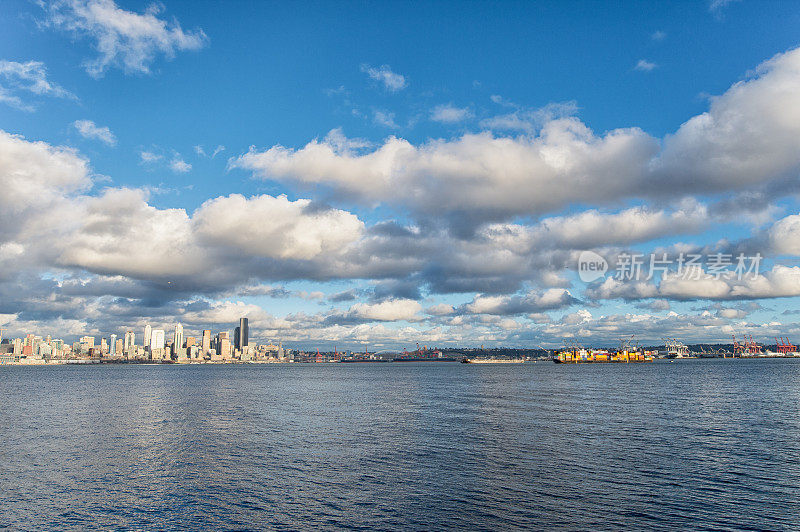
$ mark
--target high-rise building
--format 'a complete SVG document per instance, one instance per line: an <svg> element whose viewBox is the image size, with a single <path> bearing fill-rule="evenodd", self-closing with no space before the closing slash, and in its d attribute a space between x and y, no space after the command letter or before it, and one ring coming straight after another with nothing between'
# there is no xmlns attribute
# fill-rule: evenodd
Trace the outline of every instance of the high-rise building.
<svg viewBox="0 0 800 532"><path fill-rule="evenodd" d="M152 345L151 339L152 331L151 327L148 323L144 329L144 335L143 344L146 348Z"/></svg>
<svg viewBox="0 0 800 532"><path fill-rule="evenodd" d="M206 355L211 348L211 330L202 330L201 353L202 355Z"/></svg>
<svg viewBox="0 0 800 532"><path fill-rule="evenodd" d="M243 351L249 346L249 322L248 318L240 318L239 326L237 329L237 336L235 339L236 348Z"/></svg>
<svg viewBox="0 0 800 532"><path fill-rule="evenodd" d="M112 355L116 355L117 353L117 335L115 334L111 334L110 337L109 350L109 354Z"/></svg>
<svg viewBox="0 0 800 532"><path fill-rule="evenodd" d="M150 350L159 349L163 349L165 346L165 331L162 329L155 329L149 330L149 324L146 329L146 333L149 332L150 334Z"/></svg>
<svg viewBox="0 0 800 532"><path fill-rule="evenodd" d="M173 353L177 355L179 349L183 347L183 341L184 343L183 334L183 326L179 323L176 325L173 337L173 341L172 345L173 349Z"/></svg>
<svg viewBox="0 0 800 532"><path fill-rule="evenodd" d="M135 344L135 335L133 331L129 330L124 334L123 351L125 354L132 350Z"/></svg>

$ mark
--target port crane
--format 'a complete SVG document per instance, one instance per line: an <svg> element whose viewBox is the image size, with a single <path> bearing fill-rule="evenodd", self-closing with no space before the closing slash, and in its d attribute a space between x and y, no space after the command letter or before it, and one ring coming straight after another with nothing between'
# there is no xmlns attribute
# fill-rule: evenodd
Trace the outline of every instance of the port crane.
<svg viewBox="0 0 800 532"><path fill-rule="evenodd" d="M762 353L762 348L759 344L754 341L751 334L748 341L745 335L745 341L746 347L745 349L749 355L757 355Z"/></svg>
<svg viewBox="0 0 800 532"><path fill-rule="evenodd" d="M638 351L639 347L639 341L634 342L635 338L635 333L629 336L631 337L624 338L620 338L620 345L619 352L629 351L632 352Z"/></svg>
<svg viewBox="0 0 800 532"><path fill-rule="evenodd" d="M675 338L664 338L665 346L667 353L667 357L672 358L685 358L689 356L689 347L681 342Z"/></svg>
<svg viewBox="0 0 800 532"><path fill-rule="evenodd" d="M735 334L732 335L733 341L733 355L734 357L738 356L740 357L743 355L744 351L744 347L743 345L738 343L737 339Z"/></svg>
<svg viewBox="0 0 800 532"><path fill-rule="evenodd" d="M797 346L790 343L788 337L780 337L780 339L776 336L776 349L778 353L784 354L788 354L797 351Z"/></svg>

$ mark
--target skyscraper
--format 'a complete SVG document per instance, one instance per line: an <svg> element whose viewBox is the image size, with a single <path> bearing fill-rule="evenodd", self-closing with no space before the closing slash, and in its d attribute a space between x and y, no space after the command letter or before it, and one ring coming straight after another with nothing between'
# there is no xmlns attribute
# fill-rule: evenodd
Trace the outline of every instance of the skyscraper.
<svg viewBox="0 0 800 532"><path fill-rule="evenodd" d="M173 339L173 353L177 355L179 349L183 347L183 329L182 324L178 323L175 328Z"/></svg>
<svg viewBox="0 0 800 532"><path fill-rule="evenodd" d="M151 330L149 324L146 329L146 333L150 332L150 347L151 351L157 349L163 349L165 346L165 331L162 329L157 329Z"/></svg>
<svg viewBox="0 0 800 532"><path fill-rule="evenodd" d="M127 330L124 336L123 349L123 353L128 354L133 348L135 344L135 336L133 331Z"/></svg>
<svg viewBox="0 0 800 532"><path fill-rule="evenodd" d="M144 334L143 345L147 348L151 346L151 337L152 331L151 327L148 323L144 329Z"/></svg>
<svg viewBox="0 0 800 532"><path fill-rule="evenodd" d="M237 337L235 340L237 349L244 351L249 345L249 327L248 318L240 318Z"/></svg>
<svg viewBox="0 0 800 532"><path fill-rule="evenodd" d="M211 348L211 330L202 330L201 353L202 356L206 355Z"/></svg>
<svg viewBox="0 0 800 532"><path fill-rule="evenodd" d="M117 335L115 334L111 334L110 336L109 353L111 355L116 355L117 353L116 349L117 345Z"/></svg>

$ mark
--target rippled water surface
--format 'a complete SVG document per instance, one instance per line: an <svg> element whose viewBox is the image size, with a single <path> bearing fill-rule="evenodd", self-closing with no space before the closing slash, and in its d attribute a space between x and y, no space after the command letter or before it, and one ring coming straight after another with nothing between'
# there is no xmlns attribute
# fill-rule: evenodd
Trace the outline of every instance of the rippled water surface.
<svg viewBox="0 0 800 532"><path fill-rule="evenodd" d="M519 528L604 529L800 529L800 362L788 360L703 360L623 365L465 365L445 363L306 365L0 367L0 528L23 529L389 529L512 529Z"/></svg>

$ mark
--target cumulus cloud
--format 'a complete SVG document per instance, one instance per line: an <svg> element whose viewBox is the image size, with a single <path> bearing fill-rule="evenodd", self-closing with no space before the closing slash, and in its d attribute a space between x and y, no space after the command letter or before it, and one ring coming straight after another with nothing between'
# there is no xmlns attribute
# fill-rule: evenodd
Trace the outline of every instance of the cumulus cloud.
<svg viewBox="0 0 800 532"><path fill-rule="evenodd" d="M511 315L519 314L534 313L562 308L570 306L578 301L566 290L553 288L540 292L532 291L522 296L488 296L480 295L471 302L465 305L464 309L469 313L476 314Z"/></svg>
<svg viewBox="0 0 800 532"><path fill-rule="evenodd" d="M735 84L722 95L711 98L710 110L683 123L676 133L665 138L663 151L653 163L656 176L669 182L664 187L715 193L797 176L800 169L800 63L800 47L778 55L756 67L748 78ZM652 185L658 186L657 179Z"/></svg>
<svg viewBox="0 0 800 532"><path fill-rule="evenodd" d="M413 300L403 299L389 300L374 304L364 303L358 303L352 306L347 315L358 319L374 321L414 321L419 319L418 314L422 308L419 302Z"/></svg>
<svg viewBox="0 0 800 532"><path fill-rule="evenodd" d="M452 139L432 139L416 145L394 135L372 150L352 150L330 136L314 140L297 149L277 145L262 152L254 148L231 162L232 166L249 170L261 178L292 183L331 186L339 193L371 205L380 202L397 205L421 215L448 215L465 220L494 220L523 215L538 216L575 204L604 205L627 198L658 198L705 194L719 195L795 177L800 169L800 49L791 50L761 64L749 78L737 83L720 96L712 98L710 110L689 120L661 142L638 128L621 128L598 134L575 117L559 117L547 120L533 133L515 137L501 136L488 132L466 134Z"/></svg>
<svg viewBox="0 0 800 532"><path fill-rule="evenodd" d="M715 300L720 301L791 297L800 296L800 268L781 265L774 265L771 269L763 273L753 272L741 275L732 270L718 275L710 273L700 266L691 267L682 272L671 271L665 272L660 280L623 280L613 277L607 278L598 285L587 289L586 294L593 299L618 299L633 300L656 298L681 301L696 300Z"/></svg>
<svg viewBox="0 0 800 532"><path fill-rule="evenodd" d="M407 87L407 83L406 78L402 75L392 71L389 65L383 65L379 67L372 67L364 63L361 67L361 71L367 74L372 79L382 84L387 91L396 92Z"/></svg>
<svg viewBox="0 0 800 532"><path fill-rule="evenodd" d="M177 51L201 49L208 39L201 29L185 32L177 21L169 22L158 17L162 8L159 4L153 4L140 14L122 9L112 0L55 0L46 6L48 13L47 24L70 32L75 35L92 39L99 56L83 63L90 76L101 78L109 67L120 67L127 73L149 73L151 64L159 53L171 59Z"/></svg>
<svg viewBox="0 0 800 532"><path fill-rule="evenodd" d="M88 160L81 156L73 149L65 147L55 147L41 141L28 141L23 137L0 130L0 176L2 183L4 210L15 210L39 202L44 198L57 197L73 192L87 189L91 184L91 173Z"/></svg>
<svg viewBox="0 0 800 532"><path fill-rule="evenodd" d="M276 145L263 153L253 149L232 162L233 166L248 169L264 178L308 184L330 184L357 198L371 202L380 201L401 203L424 213L469 212L473 215L539 214L559 208L573 201L607 201L625 194L641 180L643 168L656 152L658 143L638 129L614 130L599 138L576 119L558 119L545 124L539 137L499 138L489 133L468 134L452 141L433 140L416 147L404 139L389 137L378 149L366 153L356 152L333 143L329 138L314 140L297 150Z"/></svg>
<svg viewBox="0 0 800 532"><path fill-rule="evenodd" d="M115 146L118 140L108 127L103 127L97 126L92 120L78 120L73 123L73 127L85 138L98 140L109 146Z"/></svg>
<svg viewBox="0 0 800 532"><path fill-rule="evenodd" d="M781 219L772 225L767 231L766 238L760 238L757 242L766 244L772 253L780 255L787 255L800 256L800 214L794 214Z"/></svg>
<svg viewBox="0 0 800 532"><path fill-rule="evenodd" d="M254 253L260 256L287 259L309 259L329 254L337 254L360 237L364 229L364 223L351 213L335 209L316 209L309 200L290 201L284 196L274 197L265 195L248 198L235 194L227 197L220 197L206 202L194 213L194 225L200 238L219 246L234 248L243 253Z"/></svg>

